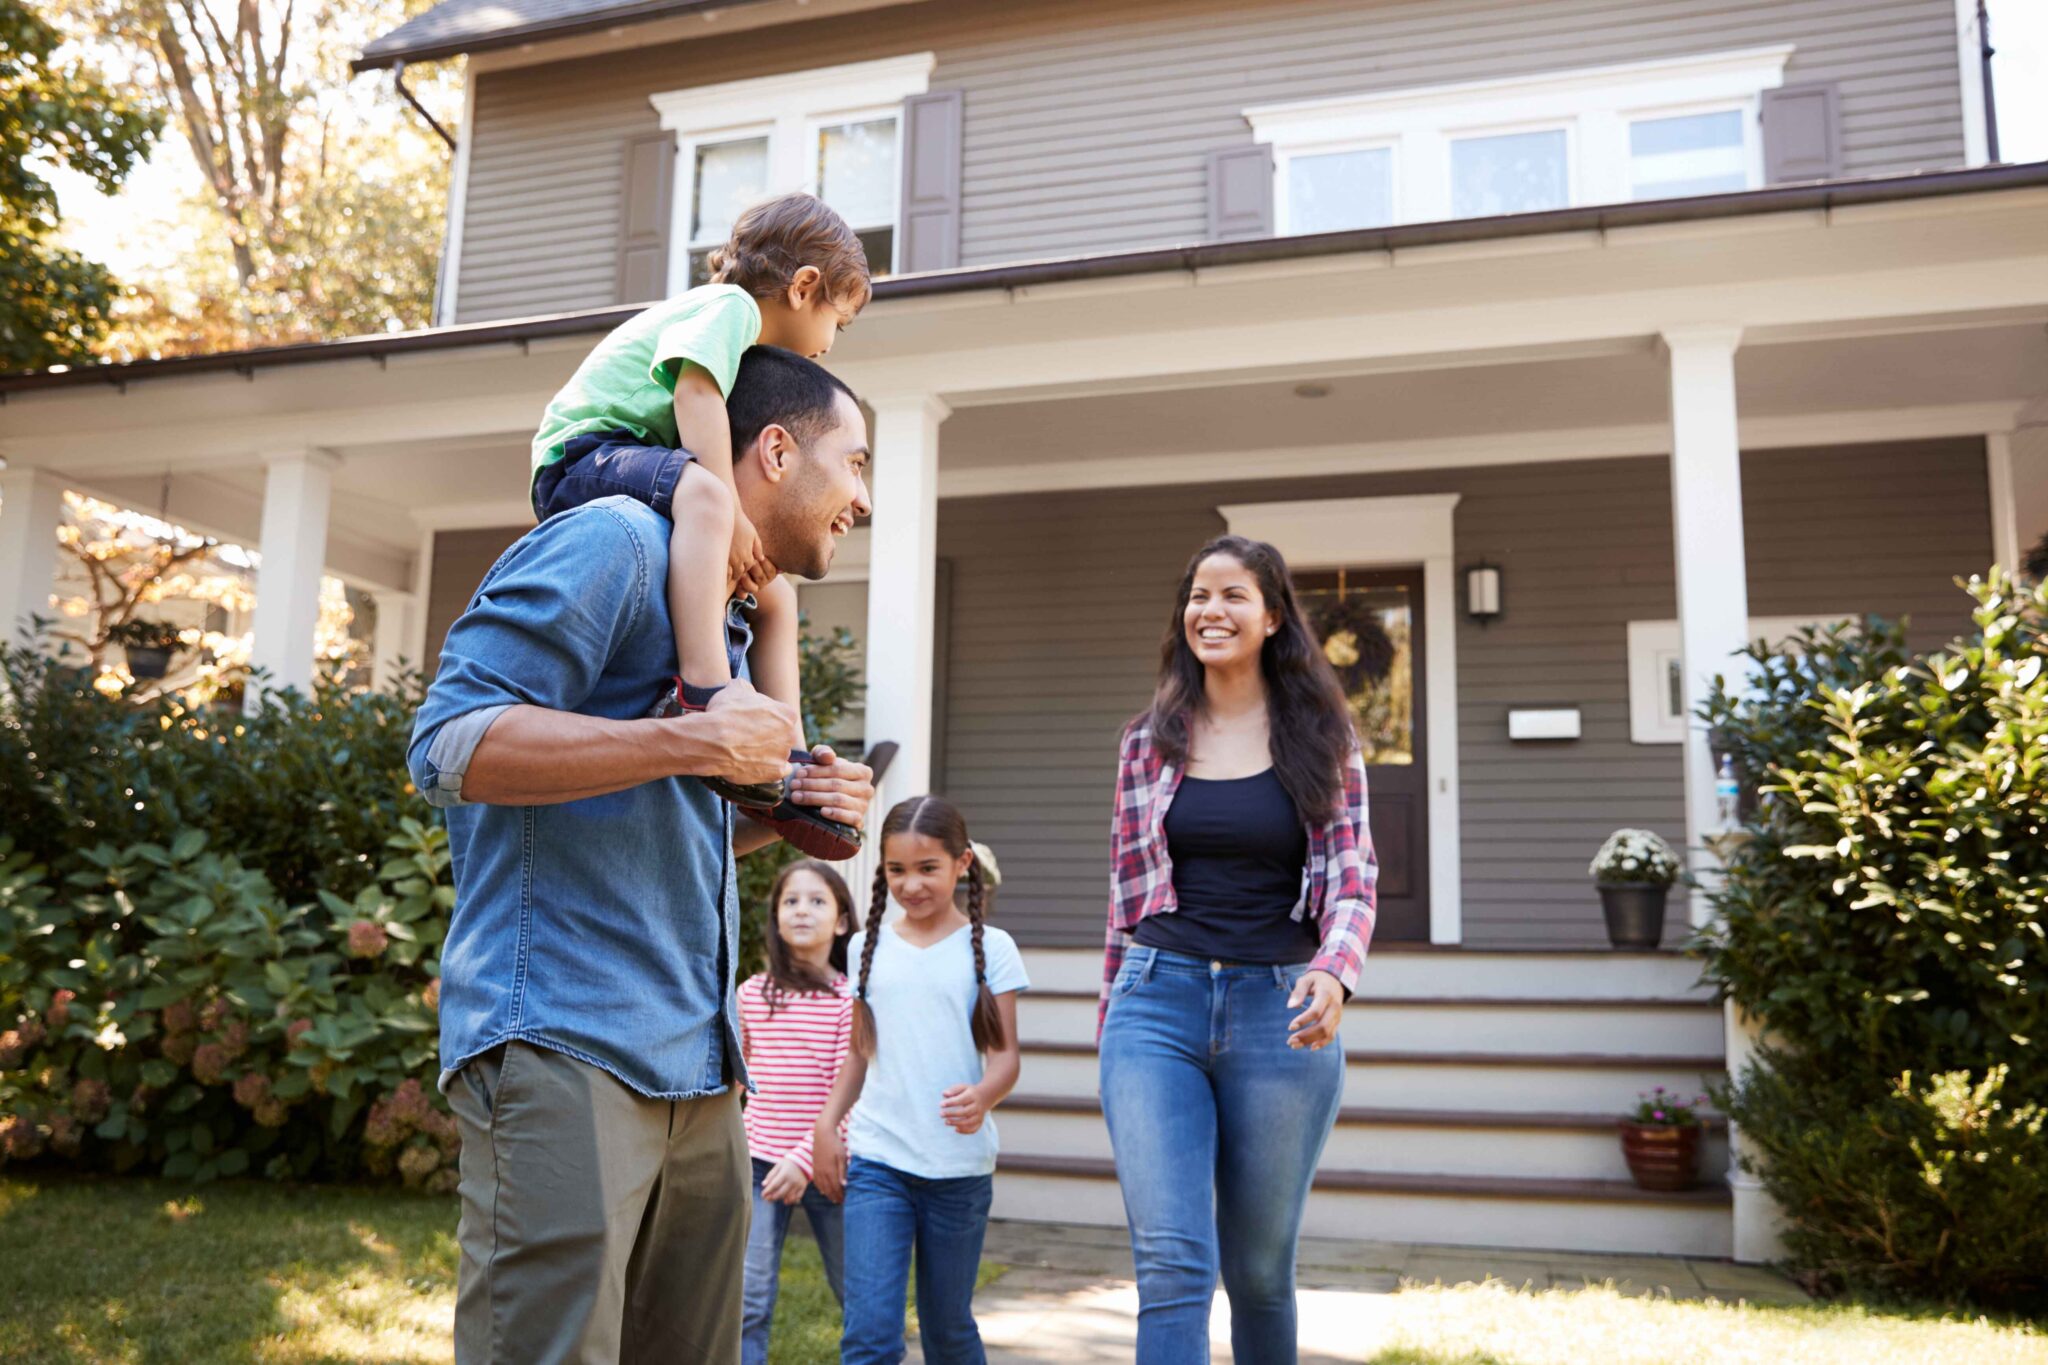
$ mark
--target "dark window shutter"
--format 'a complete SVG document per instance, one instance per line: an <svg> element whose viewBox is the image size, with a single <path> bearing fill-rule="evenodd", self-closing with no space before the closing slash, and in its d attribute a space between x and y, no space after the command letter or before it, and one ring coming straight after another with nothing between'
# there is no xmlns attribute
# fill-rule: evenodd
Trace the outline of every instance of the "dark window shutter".
<svg viewBox="0 0 2048 1365"><path fill-rule="evenodd" d="M670 228L674 211L674 170L676 146L673 134L663 132L630 138L625 147L618 268L618 303L641 303L661 299L666 295Z"/></svg>
<svg viewBox="0 0 2048 1365"><path fill-rule="evenodd" d="M1222 241L1274 236L1275 226L1273 194L1274 160L1270 145L1260 144L1210 152L1208 167L1208 210L1209 240Z"/></svg>
<svg viewBox="0 0 2048 1365"><path fill-rule="evenodd" d="M1837 178L1843 173L1836 86L1830 83L1787 86L1762 92L1761 114L1766 183L1774 184Z"/></svg>
<svg viewBox="0 0 2048 1365"><path fill-rule="evenodd" d="M903 109L901 220L896 268L903 273L949 269L960 265L961 235L963 96L960 91L941 91L907 97ZM888 263L872 263L879 273Z"/></svg>

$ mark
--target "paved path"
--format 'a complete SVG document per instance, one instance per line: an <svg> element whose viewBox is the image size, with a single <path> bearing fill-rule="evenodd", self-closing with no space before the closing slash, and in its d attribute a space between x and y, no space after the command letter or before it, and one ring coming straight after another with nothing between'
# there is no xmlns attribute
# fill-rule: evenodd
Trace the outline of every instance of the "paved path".
<svg viewBox="0 0 2048 1365"><path fill-rule="evenodd" d="M1308 1240L1301 1247L1299 1331L1303 1362L1365 1361L1373 1347L1360 1345L1373 1318L1383 1316L1403 1280L1451 1285L1496 1280L1541 1289L1613 1282L1622 1292L1762 1302L1798 1302L1806 1298L1794 1285L1772 1272L1722 1261L1514 1250L1492 1251L1383 1243ZM1128 1243L1122 1229L993 1221L987 1238L986 1257L1011 1269L977 1296L976 1309L992 1365L1129 1361L1134 1350L1137 1302ZM1228 1302L1219 1294L1211 1325L1218 1362L1229 1360Z"/></svg>

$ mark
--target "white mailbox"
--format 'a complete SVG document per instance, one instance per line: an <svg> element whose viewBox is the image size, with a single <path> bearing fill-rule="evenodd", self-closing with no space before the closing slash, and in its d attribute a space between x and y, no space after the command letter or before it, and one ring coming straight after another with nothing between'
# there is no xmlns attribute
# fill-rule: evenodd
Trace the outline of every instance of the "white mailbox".
<svg viewBox="0 0 2048 1365"><path fill-rule="evenodd" d="M1577 707L1510 709L1508 716L1509 739L1514 740L1575 740L1581 737L1581 713Z"/></svg>

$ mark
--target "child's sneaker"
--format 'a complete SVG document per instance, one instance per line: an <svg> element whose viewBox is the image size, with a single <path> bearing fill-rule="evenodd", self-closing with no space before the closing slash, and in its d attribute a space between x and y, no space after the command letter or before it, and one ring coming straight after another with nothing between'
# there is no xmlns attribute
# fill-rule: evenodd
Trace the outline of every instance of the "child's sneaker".
<svg viewBox="0 0 2048 1365"><path fill-rule="evenodd" d="M811 857L826 861L843 861L856 857L864 844L860 829L829 818L817 808L785 799L766 813L748 811L752 818L777 832L783 840ZM792 764L805 765L816 761L808 751L792 750Z"/></svg>

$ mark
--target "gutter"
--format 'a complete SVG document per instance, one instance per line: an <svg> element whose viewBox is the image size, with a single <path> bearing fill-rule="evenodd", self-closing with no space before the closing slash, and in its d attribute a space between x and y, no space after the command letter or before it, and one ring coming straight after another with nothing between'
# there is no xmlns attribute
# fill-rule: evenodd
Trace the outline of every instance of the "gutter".
<svg viewBox="0 0 2048 1365"><path fill-rule="evenodd" d="M1977 27L1980 39L1981 78L1988 160L1994 164L2001 160L1996 103L1994 89L1993 59L1996 50L1991 38L1987 0L1977 0Z"/></svg>
<svg viewBox="0 0 2048 1365"><path fill-rule="evenodd" d="M383 69L409 62L430 61L527 45L540 41L609 30L638 23L708 11L727 10L767 2L763 0L642 0L638 3L619 5L598 12L492 31L486 35L458 35L439 40L407 44L380 51L375 40L350 64L352 73Z"/></svg>
<svg viewBox="0 0 2048 1365"><path fill-rule="evenodd" d="M2048 187L2048 161L1865 180L1818 182L1723 194L1309 235L1215 243L888 277L874 281L874 301L901 300L1392 250L1422 246L1745 217ZM292 345L0 376L0 402L8 394L107 384L124 389L130 383L195 374L236 372L253 379L257 369L361 359L379 361L410 353L601 334L643 311L635 305Z"/></svg>
<svg viewBox="0 0 2048 1365"><path fill-rule="evenodd" d="M419 115L442 140L452 154L458 149L456 140L425 107L405 84L403 78L406 62L401 60L392 64L391 68L394 87L401 96Z"/></svg>

